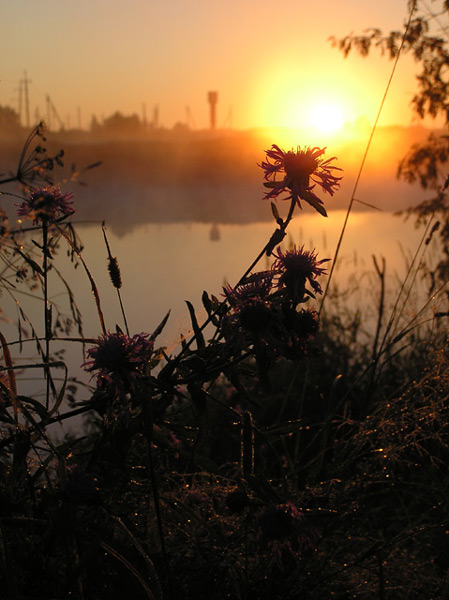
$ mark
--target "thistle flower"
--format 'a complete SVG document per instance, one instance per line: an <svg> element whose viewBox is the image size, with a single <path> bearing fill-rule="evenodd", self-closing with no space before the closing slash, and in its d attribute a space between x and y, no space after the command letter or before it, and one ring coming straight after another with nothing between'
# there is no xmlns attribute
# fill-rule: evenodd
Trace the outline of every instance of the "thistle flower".
<svg viewBox="0 0 449 600"><path fill-rule="evenodd" d="M330 259L317 260L317 254L315 250L308 251L304 250L304 246L297 248L294 245L293 250L288 250L284 253L279 246L277 249L276 259L271 268L277 276L277 287L286 288L291 298L297 302L302 302L305 293L312 294L305 289L307 280L315 293L322 293L321 285L315 279L327 271L319 265L330 260Z"/></svg>
<svg viewBox="0 0 449 600"><path fill-rule="evenodd" d="M225 317L223 324L225 332L227 331L233 339L237 332L236 327L252 334L258 334L266 330L271 321L272 315L269 303L263 298L256 296L249 296L231 304L232 308L232 312Z"/></svg>
<svg viewBox="0 0 449 600"><path fill-rule="evenodd" d="M302 511L300 511L292 502L268 507L259 518L259 524L262 543L271 550L274 559L279 568L282 569L284 565L284 561L288 556L298 559L308 548L313 549L318 536L318 532L309 522Z"/></svg>
<svg viewBox="0 0 449 600"><path fill-rule="evenodd" d="M273 273L268 271L253 274L248 278L244 284L234 288L228 284L224 289L224 295L227 299L232 310L232 312L225 320L232 330L236 324L241 326L245 330L254 333L263 331L267 326L271 318L271 312L268 299L272 286Z"/></svg>
<svg viewBox="0 0 449 600"><path fill-rule="evenodd" d="M257 273L249 277L246 282L239 286L234 288L228 284L224 289L225 295L231 306L237 306L243 302L253 298L266 299L271 290L272 286L273 273L269 271Z"/></svg>
<svg viewBox="0 0 449 600"><path fill-rule="evenodd" d="M84 363L85 369L90 372L97 371L97 387L105 388L114 395L122 397L128 393L134 393L138 381L145 373L146 367L151 358L154 345L153 341L148 339L149 334L137 334L131 337L121 332L117 333L108 332L98 338L97 345L87 351L87 356L91 359Z"/></svg>
<svg viewBox="0 0 449 600"><path fill-rule="evenodd" d="M312 148L308 147L302 149L298 146L296 151L292 150L285 152L276 145L272 145L271 150L266 150L267 160L258 165L264 170L265 187L270 188L264 198L266 199L277 198L282 192L287 192L288 196L284 199L294 199L301 209L300 199L304 200L322 214L327 216L322 200L312 191L317 183L322 190L332 196L339 187L341 178L334 175L332 171L341 169L331 164L335 157L324 160L320 157L325 153L326 148L321 149L317 147ZM276 182L276 175L283 175L283 179Z"/></svg>
<svg viewBox="0 0 449 600"><path fill-rule="evenodd" d="M41 222L55 221L60 218L64 218L73 214L76 210L70 205L72 204L73 194L69 193L62 193L59 187L54 187L49 186L42 188L38 188L31 191L27 198L19 207L17 211L18 216L32 219L34 224Z"/></svg>

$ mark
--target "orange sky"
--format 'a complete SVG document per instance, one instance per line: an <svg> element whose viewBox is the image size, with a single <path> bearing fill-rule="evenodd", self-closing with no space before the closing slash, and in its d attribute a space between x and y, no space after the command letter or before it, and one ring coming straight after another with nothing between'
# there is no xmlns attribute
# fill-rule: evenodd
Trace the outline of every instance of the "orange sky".
<svg viewBox="0 0 449 600"><path fill-rule="evenodd" d="M296 0L130 0L41 0L34 2L0 0L3 66L0 78L0 104L18 107L19 82L27 72L31 121L46 116L46 94L50 96L66 126L77 126L79 117L83 127L88 127L94 113L100 120L118 110L127 115L135 113L152 119L154 106L159 106L159 123L169 128L178 122L189 122L195 129L208 127L207 91L219 91L217 122L219 127L245 128L274 126L301 127L311 122L314 108L324 101L340 110L340 119L353 121L363 116L373 123L393 64L375 54L364 60L353 53L347 60L327 42L330 35L341 37L353 31L358 33L371 26L386 29L401 29L407 15L407 0L323 0L319 2ZM414 67L409 57L400 62L380 124L411 124L412 116L409 104L415 90Z"/></svg>

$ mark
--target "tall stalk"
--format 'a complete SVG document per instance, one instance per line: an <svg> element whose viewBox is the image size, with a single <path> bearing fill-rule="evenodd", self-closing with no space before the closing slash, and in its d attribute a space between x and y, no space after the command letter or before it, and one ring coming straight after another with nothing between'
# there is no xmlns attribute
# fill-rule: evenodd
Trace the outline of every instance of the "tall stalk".
<svg viewBox="0 0 449 600"><path fill-rule="evenodd" d="M44 219L42 223L42 237L43 267L43 281L44 303L44 314L45 348L43 360L44 364L44 370L46 382L46 409L48 410L49 406L50 392L50 373L48 364L50 356L50 347L51 329L52 313L48 295L48 272L49 266L48 259L49 255L48 250L48 222Z"/></svg>

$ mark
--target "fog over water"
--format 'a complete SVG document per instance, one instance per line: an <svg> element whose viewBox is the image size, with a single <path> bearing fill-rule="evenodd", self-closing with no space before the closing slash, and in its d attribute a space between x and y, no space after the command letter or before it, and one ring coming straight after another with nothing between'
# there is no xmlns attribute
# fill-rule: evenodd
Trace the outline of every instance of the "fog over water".
<svg viewBox="0 0 449 600"><path fill-rule="evenodd" d="M259 165L265 158L265 151L275 143L285 150L298 147L313 146L326 147L325 159L335 156L334 164L342 169L343 178L340 189L334 197L324 194L323 199L328 210L346 209L354 189L371 131L368 125L348 126L336 137L317 136L316 132L279 130L219 131L183 131L165 130L136 134L102 131L96 134L82 132L50 133L45 143L49 153L55 153L61 148L65 150L64 169L57 173L58 182L76 195L77 219L83 221L106 220L109 228L121 236L125 236L144 223L169 223L182 222L232 224L245 224L270 221L272 217L268 201L264 201L263 173ZM426 140L429 130L417 127L379 127L376 131L358 183L355 210L364 210L367 203L387 212L401 210L424 199L419 186L412 186L396 177L399 162L414 143ZM24 133L0 141L3 170L15 171L23 142ZM85 170L87 166L101 162L97 168ZM4 208L12 208L5 197ZM280 201L279 206L281 212L285 205Z"/></svg>

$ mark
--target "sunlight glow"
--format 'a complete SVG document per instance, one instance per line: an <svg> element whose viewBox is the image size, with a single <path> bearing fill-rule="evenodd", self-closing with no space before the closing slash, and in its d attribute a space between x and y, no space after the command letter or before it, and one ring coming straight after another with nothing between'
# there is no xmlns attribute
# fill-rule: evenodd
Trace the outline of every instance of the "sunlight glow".
<svg viewBox="0 0 449 600"><path fill-rule="evenodd" d="M312 108L310 114L310 125L321 132L326 133L332 133L341 129L345 121L343 111L338 104L331 102L324 103L320 103Z"/></svg>

